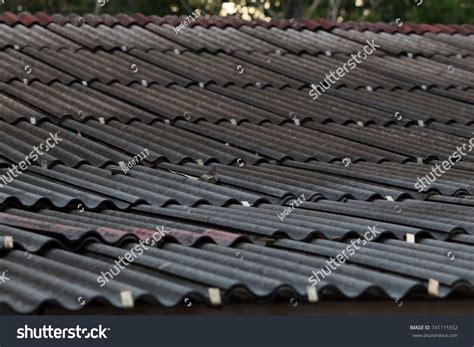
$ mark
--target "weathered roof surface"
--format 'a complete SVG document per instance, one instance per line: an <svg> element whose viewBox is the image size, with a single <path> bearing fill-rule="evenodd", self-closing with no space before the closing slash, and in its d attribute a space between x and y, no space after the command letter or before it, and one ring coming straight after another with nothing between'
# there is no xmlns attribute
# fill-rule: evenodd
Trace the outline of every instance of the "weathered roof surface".
<svg viewBox="0 0 474 347"><path fill-rule="evenodd" d="M185 304L185 298L216 305L236 300L267 303L290 298L311 302L328 298L355 298L470 297L474 295L473 143L474 123L474 26L466 25L391 24L317 21L247 22L232 18L199 19L177 33L174 29L183 18L136 15L62 15L1 13L0 18L0 55L4 67L0 73L0 272L8 270L10 280L0 286L0 305L19 313L37 312L50 304L74 311L99 302L122 308L135 301L168 307ZM308 95L310 88L366 45L369 39L381 47L316 100ZM316 286L316 299L308 278L374 226L379 235L359 249L340 267ZM146 242L158 230L166 230L166 235L102 288L97 282L98 275L114 266L114 261L140 242ZM10 182L11 169L54 132L63 140ZM414 185L444 160L453 161L454 167L447 170L422 192ZM460 162L452 154L460 148L464 153ZM135 160L125 175L122 164ZM122 298L130 291L132 301Z"/></svg>
<svg viewBox="0 0 474 347"><path fill-rule="evenodd" d="M192 248L174 243L167 243L158 248L150 248L131 265L123 270L117 279L100 288L97 282L97 274L107 272L114 260L140 244L128 243L119 247L95 243L89 243L76 252L50 247L36 254L25 255L21 250L12 250L0 258L0 266L8 268L11 279L0 292L0 300L16 311L26 313L34 311L49 301L73 311L79 310L85 305L100 299L116 307L128 307L121 298L121 293L130 291L134 302L144 301L169 306L180 305L186 298L216 304L210 297L209 288L219 288L223 304L235 298L263 302L282 296L290 295L301 301L308 301L307 277L317 267L324 267L326 257L336 255L345 245L339 242L318 240L307 243L285 240L275 241L274 247L266 247L245 242L229 247L211 243L204 243ZM319 298L323 300L336 294L351 298L369 295L385 298L398 299L410 294L425 295L428 281L435 276L440 282L438 297L443 298L454 293L461 293L471 290L474 283L473 259L470 247L444 242L427 241L408 247L404 241L387 240L381 243L372 243L353 258L352 263L342 267L334 274L318 284ZM455 263L445 256L445 252L454 252L457 258Z"/></svg>

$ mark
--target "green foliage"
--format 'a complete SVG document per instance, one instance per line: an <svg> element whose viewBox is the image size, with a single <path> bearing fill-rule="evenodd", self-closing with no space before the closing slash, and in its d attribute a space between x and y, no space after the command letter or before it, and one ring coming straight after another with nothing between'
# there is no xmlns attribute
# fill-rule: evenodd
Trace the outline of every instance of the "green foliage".
<svg viewBox="0 0 474 347"><path fill-rule="evenodd" d="M474 0L423 0L421 6L416 5L422 0L109 0L103 7L97 6L94 0L6 0L2 10L15 12L26 11L32 12L43 11L50 13L76 14L92 13L96 10L100 13L133 13L138 12L146 14L167 15L187 15L195 9L199 9L207 15L221 15L222 4L226 2L233 2L239 7L234 15L238 16L258 18L263 16L281 18L285 17L284 11L285 3L291 1L293 5L303 6L304 18L326 18L332 20L356 20L392 22L399 18L405 22L450 23L474 23Z"/></svg>
<svg viewBox="0 0 474 347"><path fill-rule="evenodd" d="M474 23L474 0L370 0L340 0L339 2L337 18L345 20L381 22L391 23L395 21L398 17L404 22L411 22L418 23L422 22L431 23ZM319 0L305 0L305 7L310 18L317 18L322 17L330 19L331 18L328 14L338 1L324 0L319 1L319 5L316 11L309 13L308 12L312 4Z"/></svg>

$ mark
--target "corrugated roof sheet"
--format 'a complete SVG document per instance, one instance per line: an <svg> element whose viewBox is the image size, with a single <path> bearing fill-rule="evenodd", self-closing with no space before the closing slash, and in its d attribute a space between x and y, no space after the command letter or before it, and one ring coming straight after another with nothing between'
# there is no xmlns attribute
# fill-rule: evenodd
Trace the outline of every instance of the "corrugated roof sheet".
<svg viewBox="0 0 474 347"><path fill-rule="evenodd" d="M97 285L97 277L109 270L112 261L138 245L133 243L117 247L94 243L85 245L80 251L72 252L52 247L37 254L25 254L17 249L7 252L0 257L1 266L9 269L10 281L1 287L0 302L19 312L26 313L34 311L48 304L59 305L73 312L100 299L115 307L130 307L121 300L121 292L130 291L133 301L161 304L168 307L182 304L185 298L216 304L209 296L209 288L216 288L222 292L223 304L235 297L266 302L277 297L294 297L307 302L308 275L326 265L326 260L331 256L335 256L345 245L337 242L320 240L307 243L279 239L271 248L247 243L239 243L232 247L206 243L193 248L171 243L162 244L159 248L150 248L131 265L121 271L118 277L110 281L103 288ZM440 284L437 297L442 298L454 293L465 293L473 291L474 278L472 253L464 246L443 242L434 245L423 243L411 246L405 242L387 240L380 243L372 242L358 254L351 258L350 263L340 267L336 272L317 285L319 299L339 293L346 297L355 298L365 295L396 299L415 295L426 296L429 279L436 278ZM446 257L445 252L456 252L455 262ZM49 269L46 274L41 271L45 268Z"/></svg>
<svg viewBox="0 0 474 347"><path fill-rule="evenodd" d="M184 87L174 85L165 87L154 84L148 87L137 84L126 86L119 83L108 85L98 82L91 82L87 87L77 81L67 86L56 81L48 85L38 81L32 81L27 84L17 81L13 81L8 84L0 82L0 94L2 111L0 117L11 124L21 119L30 120L31 116L38 120L45 119L57 122L69 117L79 120L102 117L106 120L116 119L126 124L135 119L147 124L164 119L176 120L182 119L194 122L205 120L212 123L218 123L224 120L229 122L233 119L239 124L246 120L257 125L268 121L275 124L291 123L295 117L301 122L312 120L319 123L332 122L343 124L362 122L366 124L375 123L381 125L397 124L406 126L422 120L426 123L437 122L445 124L455 122L468 125L473 123L471 115L474 110L474 99L470 91L432 89L428 91L419 90L410 92L401 90L391 91L341 88L329 90L326 95L315 102L307 96L309 89L298 90L287 88L281 90L270 87L263 89L251 86L246 87L209 85L206 89L191 85Z"/></svg>
<svg viewBox="0 0 474 347"><path fill-rule="evenodd" d="M117 81L125 85L136 83L148 85L155 83L165 87L174 84L186 86L192 83L205 85L213 83L223 86L230 84L241 86L273 87L281 89L287 86L298 89L323 82L328 72L342 66L352 57L347 54L310 54L248 52L240 50L229 53L219 52L213 53L175 50L163 52L152 48L146 51L136 48L108 51L100 49L92 51L88 48L54 50L48 47L38 49L29 46L16 50L8 46L0 54L6 66L0 78L0 82L8 82L17 78L25 83L37 80L48 84L56 80L69 86L72 82L89 83L95 80L108 84ZM362 60L357 69L351 69L344 78L339 78L333 83L335 87L346 86L353 88L361 87L382 88L387 90L438 87L444 89L454 87L466 89L474 83L473 63L471 59L457 63L459 58L454 57L439 59L423 57L392 56L388 55L380 56L374 55Z"/></svg>
<svg viewBox="0 0 474 347"><path fill-rule="evenodd" d="M310 276L372 227L379 231L379 236L361 248L316 288L319 299L374 297L387 299L474 296L474 221L471 216L474 203L472 149L421 193L414 184L472 138L474 103L473 25L436 25L406 23L401 27L383 23L308 21L245 22L234 18L201 18L177 35L173 29L183 18L136 15L65 15L0 13L0 55L5 66L0 75L0 177L18 176L0 186L0 269L7 268L11 279L1 287L0 305L20 313L37 312L49 304L74 311L97 303L123 308L122 291L130 291L133 301L169 307L181 305L186 297L213 305L220 303L212 293L220 292L223 304L236 299L264 303L289 297L314 301L308 290ZM373 56L341 79L315 101L308 94L311 88L363 47L371 39L381 46ZM98 286L97 277L138 242L145 242L161 227L169 232L105 287ZM63 140L17 176L12 169L53 132ZM120 167L145 149L149 152L125 174ZM428 294L428 281L439 283L438 292ZM287 214L298 199L299 207Z"/></svg>

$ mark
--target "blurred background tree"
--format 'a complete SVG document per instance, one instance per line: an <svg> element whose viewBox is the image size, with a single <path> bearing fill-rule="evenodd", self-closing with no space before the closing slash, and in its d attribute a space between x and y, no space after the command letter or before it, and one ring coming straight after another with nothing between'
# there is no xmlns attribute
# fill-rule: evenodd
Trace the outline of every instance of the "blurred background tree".
<svg viewBox="0 0 474 347"><path fill-rule="evenodd" d="M140 12L145 14L168 15L188 15L195 9L200 9L205 16L219 15L224 16L236 16L248 20L252 19L289 18L324 18L334 21L358 20L392 22L399 17L402 21L436 23L474 23L474 0L97 0L106 3L102 7L92 0L4 0L3 10L16 12L27 11L31 12L44 11L51 13L76 13L80 14L89 13L131 13Z"/></svg>

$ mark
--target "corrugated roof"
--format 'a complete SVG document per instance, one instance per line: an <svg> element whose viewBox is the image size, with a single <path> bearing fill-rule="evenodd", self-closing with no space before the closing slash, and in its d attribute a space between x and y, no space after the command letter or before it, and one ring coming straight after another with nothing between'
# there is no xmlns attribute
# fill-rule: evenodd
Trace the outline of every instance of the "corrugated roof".
<svg viewBox="0 0 474 347"><path fill-rule="evenodd" d="M0 302L18 312L27 313L37 310L49 303L53 303L72 311L76 311L99 300L118 308L131 307L121 299L121 293L130 292L134 302L160 303L166 307L178 305L186 298L216 304L210 297L210 287L222 291L222 305L236 297L263 302L280 297L295 297L303 301L308 301L307 287L309 274L325 266L328 258L337 254L345 245L339 242L319 240L307 243L279 239L271 248L243 242L230 247L207 243L194 247L188 247L172 243L163 244L160 248L149 248L130 265L121 271L117 278L103 286L98 286L98 276L109 270L113 261L139 245L132 243L117 247L95 243L85 245L76 253L52 247L37 254L24 255L22 251L14 250L4 253L0 259L0 266L8 268L11 280L1 287ZM426 295L430 278L436 278L440 283L437 297L442 298L455 293L465 293L473 290L474 278L472 253L465 246L444 242L434 243L428 242L410 246L405 242L387 240L380 243L372 243L335 272L317 285L318 297L322 300L337 293L349 298L364 296L379 296L385 298L399 299L416 295ZM455 262L445 256L445 252L456 252ZM49 269L46 274L41 271L45 268Z"/></svg>
<svg viewBox="0 0 474 347"><path fill-rule="evenodd" d="M130 304L120 299L123 291L130 291L133 301L169 307L181 305L186 297L213 305L238 300L266 303L288 297L314 302L309 276L373 226L380 232L377 238L362 247L332 274L316 285L318 299L376 297L384 299L474 297L473 155L470 140L474 131L474 26L405 23L402 27L383 23L308 21L247 22L233 18L201 18L176 35L174 28L183 18L136 15L58 15L0 13L0 55L5 66L0 75L0 269L7 268L11 279L2 285L0 304L20 313L36 312L51 304L75 312L83 307L100 303L122 308ZM381 47L314 101L309 94L310 88L364 47L369 39ZM114 265L114 259L153 236L160 226L168 231L164 237L105 287L98 286L97 277ZM14 168L53 132L63 140L18 175ZM463 145L466 153L422 192L416 189L416 181L447 160ZM127 161L133 161L127 174L120 169ZM438 291L428 290L428 282L439 284ZM146 149L145 158L133 158Z"/></svg>
<svg viewBox="0 0 474 347"><path fill-rule="evenodd" d="M280 89L290 87L298 89L322 82L326 77L327 72L339 68L352 57L348 54L338 53L333 54L283 53L279 51L270 53L250 52L239 50L227 53L221 52L210 53L176 49L165 52L152 48L146 51L139 48L116 49L110 52L101 49L92 51L88 48L71 49L65 48L58 50L47 47L39 49L28 46L16 50L7 46L1 53L5 68L0 78L0 82L8 82L16 78L26 83L36 80L48 84L56 80L69 86L72 82L89 83L95 80L107 84L117 81L125 85L136 83L149 85L154 83L163 86L213 83L222 86L228 85L265 87L270 86ZM380 88L388 90L436 87L446 89L453 87L466 89L474 83L473 60L454 57L434 58L382 55L369 56L370 64L365 64L363 58L357 69L351 69L344 78L336 79L334 87L347 86L353 88L361 87Z"/></svg>

